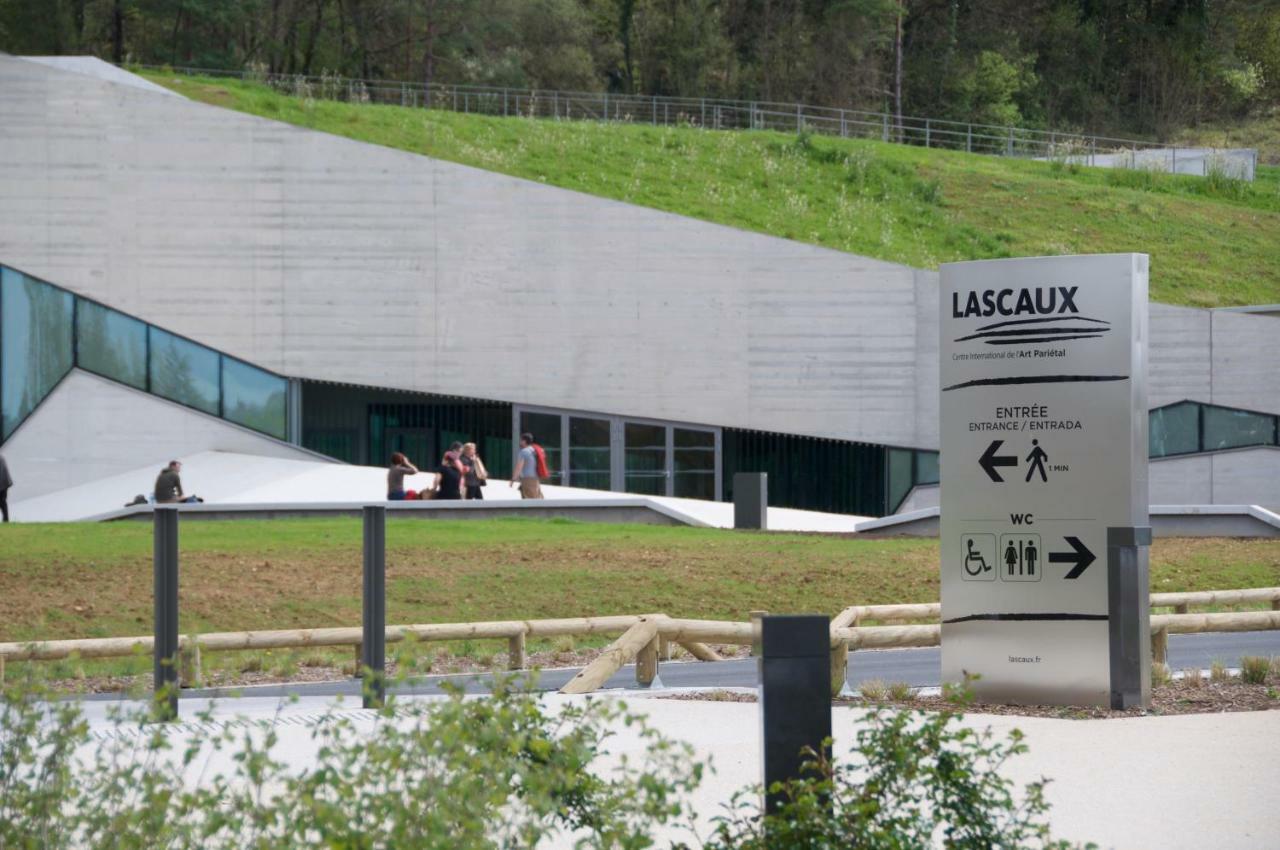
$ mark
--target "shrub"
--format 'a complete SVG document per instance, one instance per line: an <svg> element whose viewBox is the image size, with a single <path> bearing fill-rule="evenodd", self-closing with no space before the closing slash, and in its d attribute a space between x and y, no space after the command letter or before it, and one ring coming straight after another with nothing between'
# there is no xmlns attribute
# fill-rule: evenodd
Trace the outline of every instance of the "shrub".
<svg viewBox="0 0 1280 850"><path fill-rule="evenodd" d="M141 715L118 715L116 731L77 760L76 751L90 742L89 730L75 701L59 702L39 686L11 687L0 702L0 847L225 848L535 847L571 831L583 847L648 847L653 825L686 818L685 796L699 783L702 771L687 746L667 740L619 704L601 700L564 706L549 715L537 696L499 684L492 699L464 699L459 691L444 701L389 702L370 729L365 719L333 712L312 726L317 755L303 767L289 767L279 750L278 726L269 722L200 723L183 726L184 750L177 752L164 726L139 727ZM591 769L613 724L624 723L647 742L642 759L604 771Z"/></svg>
<svg viewBox="0 0 1280 850"><path fill-rule="evenodd" d="M1240 659L1242 681L1248 684L1260 685L1265 683L1270 672L1271 662L1267 657L1249 656Z"/></svg>
<svg viewBox="0 0 1280 850"><path fill-rule="evenodd" d="M889 685L888 689L889 697L896 702L903 702L909 700L913 697L913 689L907 682L894 682Z"/></svg>
<svg viewBox="0 0 1280 850"><path fill-rule="evenodd" d="M1151 682L1153 686L1161 686L1169 684L1171 677L1171 673L1169 667L1163 663L1156 662L1151 665Z"/></svg>
<svg viewBox="0 0 1280 850"><path fill-rule="evenodd" d="M1231 677L1225 664L1222 660L1216 659L1211 662L1210 673L1210 681L1215 684L1229 681Z"/></svg>
<svg viewBox="0 0 1280 850"><path fill-rule="evenodd" d="M1204 680L1201 669L1197 666L1192 668L1188 668L1183 671L1183 681L1187 687L1194 688L1202 688L1204 684Z"/></svg>
<svg viewBox="0 0 1280 850"><path fill-rule="evenodd" d="M888 686L881 680L877 679L872 679L862 683L859 688L859 693L864 700L871 702L880 702L885 700L889 694Z"/></svg>
<svg viewBox="0 0 1280 850"><path fill-rule="evenodd" d="M955 714L895 711L871 708L848 763L837 765L819 756L810 759L807 778L773 788L784 797L778 812L763 816L757 803L759 791L739 793L705 846L711 850L762 850L775 847L834 848L924 848L943 846L957 850L987 850L991 848L1066 847L1051 840L1045 816L1049 807L1044 797L1045 780L1028 784L1016 800L1013 783L1000 774L1001 766L1027 749L1016 729L1007 740L960 725Z"/></svg>

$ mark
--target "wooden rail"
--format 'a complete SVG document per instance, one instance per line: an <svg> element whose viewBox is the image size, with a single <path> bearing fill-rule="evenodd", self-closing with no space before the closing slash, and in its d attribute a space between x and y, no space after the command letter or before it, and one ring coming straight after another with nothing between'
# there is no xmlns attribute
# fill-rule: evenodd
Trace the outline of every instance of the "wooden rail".
<svg viewBox="0 0 1280 850"><path fill-rule="evenodd" d="M526 669L526 641L530 638L616 634L622 635L566 686L566 693L583 693L594 690L626 664L636 660L639 681L645 685L656 677L663 647L676 643L698 660L722 660L710 645L753 645L759 622L736 622L675 618L658 614L387 626L387 643L411 640L427 642L479 639L507 640L509 670ZM1153 657L1158 663L1166 661L1168 634L1265 630L1280 630L1280 588L1151 594L1151 607L1173 608L1176 613L1151 615ZM890 623L940 618L940 603L849 606L831 620L831 670L834 689L845 683L849 653L854 650L938 646L941 640L940 624L861 626L867 620ZM179 641L184 685L197 683L201 652L349 646L359 648L363 635L360 627L207 633L183 636ZM0 643L0 684L3 680L6 661L43 661L69 658L109 658L151 653L153 646L152 636ZM1270 603L1272 611L1190 614L1189 606L1260 604Z"/></svg>

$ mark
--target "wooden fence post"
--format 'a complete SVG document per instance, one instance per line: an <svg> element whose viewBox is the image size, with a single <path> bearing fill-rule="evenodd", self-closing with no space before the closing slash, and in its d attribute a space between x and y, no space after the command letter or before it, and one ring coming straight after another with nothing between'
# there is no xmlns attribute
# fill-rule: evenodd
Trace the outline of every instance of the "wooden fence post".
<svg viewBox="0 0 1280 850"><path fill-rule="evenodd" d="M754 610L749 612L749 616L754 637L753 643L750 654L754 656L758 655L758 645L760 637L761 625L761 619L769 613L764 610Z"/></svg>
<svg viewBox="0 0 1280 850"><path fill-rule="evenodd" d="M639 650L636 656L636 677L637 685L644 688L650 687L657 678L659 663L659 639L656 633L654 637Z"/></svg>
<svg viewBox="0 0 1280 850"><path fill-rule="evenodd" d="M642 617L611 644L593 661L579 672L573 679L560 689L561 694L579 694L590 693L600 687L625 664L636 658L637 654L656 638L658 631L656 617Z"/></svg>
<svg viewBox="0 0 1280 850"><path fill-rule="evenodd" d="M526 637L524 632L520 632L519 634L511 636L508 640L508 669L514 671L523 670L526 666Z"/></svg>
<svg viewBox="0 0 1280 850"><path fill-rule="evenodd" d="M1163 664L1167 663L1167 653L1168 635L1169 633L1167 628L1159 628L1152 636L1151 642L1153 662Z"/></svg>

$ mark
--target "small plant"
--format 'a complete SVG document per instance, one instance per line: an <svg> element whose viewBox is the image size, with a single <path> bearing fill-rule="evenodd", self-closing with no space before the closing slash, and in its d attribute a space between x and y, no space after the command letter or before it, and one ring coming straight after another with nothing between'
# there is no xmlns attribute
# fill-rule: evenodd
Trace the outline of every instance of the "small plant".
<svg viewBox="0 0 1280 850"><path fill-rule="evenodd" d="M1220 659L1216 659L1211 662L1210 673L1210 682L1216 684L1227 682L1231 678L1225 663Z"/></svg>
<svg viewBox="0 0 1280 850"><path fill-rule="evenodd" d="M1260 685L1265 684L1271 668L1271 662L1269 658L1258 656L1248 656L1240 658L1241 680L1247 684Z"/></svg>
<svg viewBox="0 0 1280 850"><path fill-rule="evenodd" d="M571 653L575 651L576 643L573 635L561 635L556 638L553 643L553 652L558 655Z"/></svg>
<svg viewBox="0 0 1280 850"><path fill-rule="evenodd" d="M1161 686L1168 685L1171 679L1171 673L1168 664L1157 662L1152 664L1151 669L1151 682L1153 686Z"/></svg>
<svg viewBox="0 0 1280 850"><path fill-rule="evenodd" d="M263 660L260 656L254 655L246 658L242 660L239 666L239 672L243 674L248 673L255 673L263 671Z"/></svg>
<svg viewBox="0 0 1280 850"><path fill-rule="evenodd" d="M889 696L889 688L882 680L876 679L864 681L859 688L859 692L863 699L868 702L882 702Z"/></svg>
<svg viewBox="0 0 1280 850"><path fill-rule="evenodd" d="M911 686L905 682L898 681L891 683L888 687L888 695L891 700L897 702L903 702L911 700L914 694Z"/></svg>
<svg viewBox="0 0 1280 850"><path fill-rule="evenodd" d="M1187 687L1195 689L1203 688L1204 684L1204 678L1201 670L1198 666L1192 668L1188 668L1182 671L1182 680Z"/></svg>

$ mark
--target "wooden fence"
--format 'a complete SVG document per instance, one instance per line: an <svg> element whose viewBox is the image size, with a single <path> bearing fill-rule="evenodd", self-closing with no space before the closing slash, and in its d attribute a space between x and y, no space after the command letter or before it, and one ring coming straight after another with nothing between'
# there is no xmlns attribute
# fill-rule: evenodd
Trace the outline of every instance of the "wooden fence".
<svg viewBox="0 0 1280 850"><path fill-rule="evenodd" d="M433 642L479 639L508 641L508 669L521 671L527 667L526 643L529 638L621 634L561 690L566 693L587 693L600 687L622 667L635 661L637 682L646 687L656 678L660 660L669 660L671 645L678 645L700 661L722 660L713 645L753 645L757 629L755 623L675 618L657 613L642 615L387 626L386 639L388 643L410 640ZM1166 660L1168 634L1270 630L1280 630L1280 587L1239 590L1151 594L1151 608L1172 608L1175 613L1151 615L1153 659L1162 663ZM851 650L938 646L941 639L941 624L910 622L941 618L940 603L850 606L831 619L831 679L837 689L845 680ZM202 652L354 646L358 659L362 635L361 627L332 628L210 633L183 636L179 641L183 684L198 683ZM153 651L153 636L0 643L0 684L6 661L43 661L70 658L126 657ZM1191 614L1190 607L1268 604L1270 611ZM870 621L885 625L861 625Z"/></svg>

